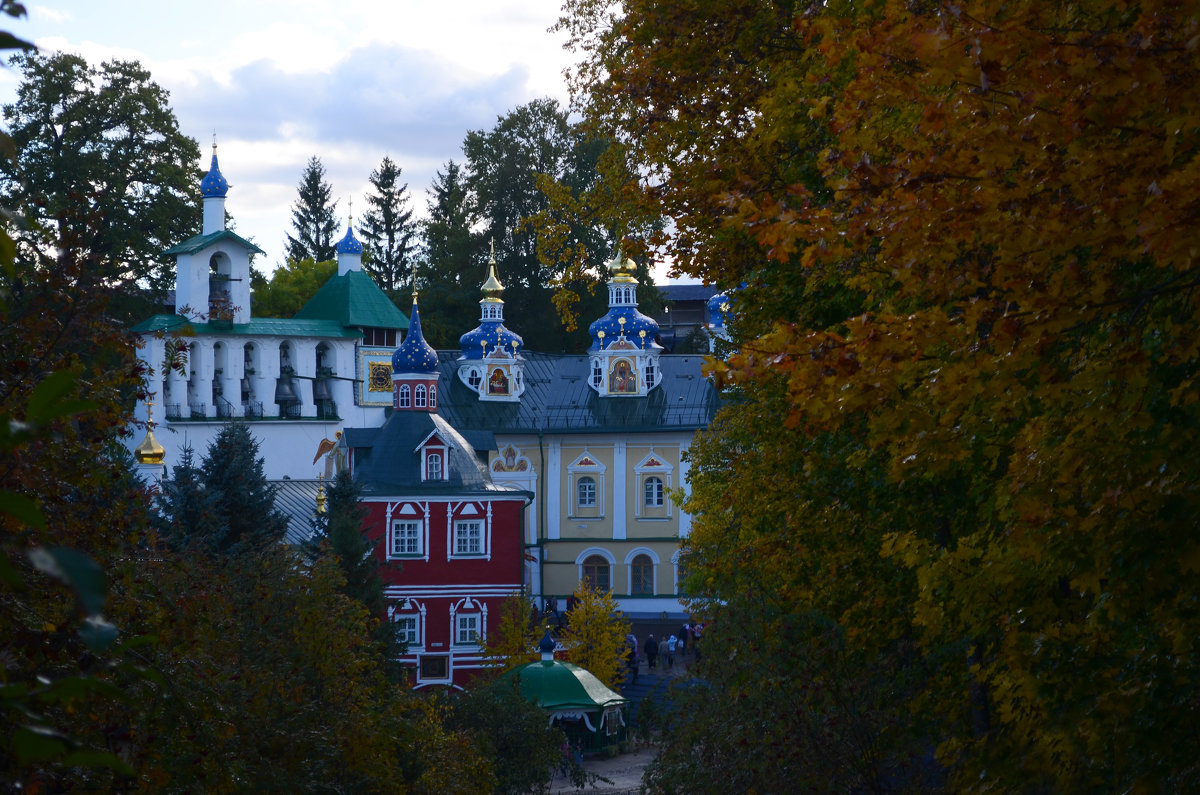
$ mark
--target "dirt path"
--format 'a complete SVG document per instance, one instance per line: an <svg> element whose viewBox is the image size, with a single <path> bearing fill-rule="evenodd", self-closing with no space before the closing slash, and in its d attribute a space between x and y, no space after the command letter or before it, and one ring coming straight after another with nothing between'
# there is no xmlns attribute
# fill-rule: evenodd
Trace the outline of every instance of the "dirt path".
<svg viewBox="0 0 1200 795"><path fill-rule="evenodd" d="M584 793L584 795L615 795L629 793L637 793L641 791L642 775L644 770L657 753L655 748L643 748L637 751L610 758L599 756L586 758L584 762L585 771L607 778L612 783L600 782L582 789L576 789L560 777L556 777L552 783L550 792L556 795L566 795L570 793Z"/></svg>

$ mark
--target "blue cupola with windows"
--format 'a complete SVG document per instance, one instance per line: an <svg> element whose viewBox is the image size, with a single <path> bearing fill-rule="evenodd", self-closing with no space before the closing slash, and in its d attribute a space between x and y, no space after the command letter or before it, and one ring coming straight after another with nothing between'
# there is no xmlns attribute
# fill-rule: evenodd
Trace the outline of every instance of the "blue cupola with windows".
<svg viewBox="0 0 1200 795"><path fill-rule="evenodd" d="M612 277L609 283L609 312L589 326L592 343L588 350L591 366L589 386L601 396L637 397L646 395L659 384L658 358L663 349L656 339L659 333L658 323L637 310L637 282L634 263L624 257L619 248L609 266Z"/></svg>
<svg viewBox="0 0 1200 795"><path fill-rule="evenodd" d="M351 271L362 271L362 263L363 245L353 234L352 220L348 225L345 235L336 243L335 249L338 266L338 276L343 275Z"/></svg>
<svg viewBox="0 0 1200 795"><path fill-rule="evenodd" d="M483 297L480 302L481 313L479 326L460 337L459 379L478 394L483 401L517 401L524 390L523 370L524 360L520 354L523 348L523 338L504 326L502 287L496 272L496 262L493 250L489 260L488 276L482 288Z"/></svg>
<svg viewBox="0 0 1200 795"><path fill-rule="evenodd" d="M638 311L636 293L638 284L635 275L636 268L633 262L623 257L619 248L617 253L608 265L613 276L609 283L609 312L590 325L588 330L593 340L588 352L600 351L617 344L625 343L644 350L654 349L661 350L661 346L655 341L659 333L658 324L654 320Z"/></svg>
<svg viewBox="0 0 1200 795"><path fill-rule="evenodd" d="M435 373L437 369L437 355L435 350L424 340L420 324L417 293L414 291L408 334L392 356L392 374L413 373L424 374Z"/></svg>
<svg viewBox="0 0 1200 795"><path fill-rule="evenodd" d="M436 352L423 338L419 316L417 292L415 286L407 336L392 355L393 407L398 410L434 412L437 407L438 358Z"/></svg>

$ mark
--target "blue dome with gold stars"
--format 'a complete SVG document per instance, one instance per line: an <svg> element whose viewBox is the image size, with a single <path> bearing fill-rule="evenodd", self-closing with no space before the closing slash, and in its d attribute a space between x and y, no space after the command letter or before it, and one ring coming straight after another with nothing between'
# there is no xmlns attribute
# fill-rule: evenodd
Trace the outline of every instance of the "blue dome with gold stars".
<svg viewBox="0 0 1200 795"><path fill-rule="evenodd" d="M221 173L218 164L218 158L214 147L210 169L200 183L202 198L222 198L226 197L229 187L228 183Z"/></svg>
<svg viewBox="0 0 1200 795"><path fill-rule="evenodd" d="M729 310L732 299L730 292L719 292L710 297L706 304L706 310L707 322L710 327L717 328L724 328L726 316Z"/></svg>
<svg viewBox="0 0 1200 795"><path fill-rule="evenodd" d="M392 370L394 374L431 374L437 372L437 355L435 350L424 340L420 324L417 300L414 294L409 327L407 335L392 357Z"/></svg>
<svg viewBox="0 0 1200 795"><path fill-rule="evenodd" d="M485 320L476 328L460 336L461 359L476 360L494 352L498 348L502 348L507 356L515 358L523 348L523 338L505 327L502 322Z"/></svg>
<svg viewBox="0 0 1200 795"><path fill-rule="evenodd" d="M595 351L610 347L623 335L625 340L636 348L662 350L655 340L659 332L659 326L654 320L638 311L635 307L627 306L610 307L607 314L590 324L589 333L592 338L592 344L588 350Z"/></svg>
<svg viewBox="0 0 1200 795"><path fill-rule="evenodd" d="M336 253L341 254L361 255L363 251L363 247L360 241L354 236L352 226L348 225L345 235L338 242L335 247Z"/></svg>

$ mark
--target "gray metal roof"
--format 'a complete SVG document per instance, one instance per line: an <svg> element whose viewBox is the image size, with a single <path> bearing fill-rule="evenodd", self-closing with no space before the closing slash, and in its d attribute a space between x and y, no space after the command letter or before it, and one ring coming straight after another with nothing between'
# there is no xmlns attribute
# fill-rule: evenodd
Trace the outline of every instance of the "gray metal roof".
<svg viewBox="0 0 1200 795"><path fill-rule="evenodd" d="M420 411L395 411L379 429L346 429L345 443L355 451L355 478L363 485L364 495L403 493L417 495L465 495L516 491L492 483L484 462L477 457L471 443L440 415ZM422 480L422 457L418 447L434 432L446 444L446 480L434 482Z"/></svg>
<svg viewBox="0 0 1200 795"><path fill-rule="evenodd" d="M533 432L551 433L626 432L665 430L695 430L708 426L719 407L718 392L702 373L703 356L662 354L659 359L660 384L645 397L600 397L587 385L591 364L586 356L523 352L526 390L519 403L483 401L457 378L457 351L439 352L439 414L461 432L484 430L494 434Z"/></svg>
<svg viewBox="0 0 1200 795"><path fill-rule="evenodd" d="M306 542L312 538L312 522L316 508L316 499L321 480L301 480L285 479L271 481L271 485L276 489L274 507L288 516L289 522L285 540L294 544Z"/></svg>
<svg viewBox="0 0 1200 795"><path fill-rule="evenodd" d="M720 290L715 286L695 284L667 284L665 285L657 285L658 289L664 293L667 300L672 302L689 301L706 301Z"/></svg>

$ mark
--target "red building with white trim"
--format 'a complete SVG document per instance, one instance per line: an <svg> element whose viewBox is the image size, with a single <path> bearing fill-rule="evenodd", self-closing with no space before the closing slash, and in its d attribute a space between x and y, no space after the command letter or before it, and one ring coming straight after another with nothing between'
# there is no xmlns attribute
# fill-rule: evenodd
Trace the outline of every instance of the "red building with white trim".
<svg viewBox="0 0 1200 795"><path fill-rule="evenodd" d="M380 429L348 429L342 441L349 449L352 472L364 489L365 525L381 565L390 619L398 624L409 648L402 661L413 666L415 686L462 686L484 665L483 642L504 598L522 589L524 512L532 497L528 492L492 483L487 466L464 436L437 414L437 355L423 339L415 295L408 337L393 355L394 411Z"/></svg>

